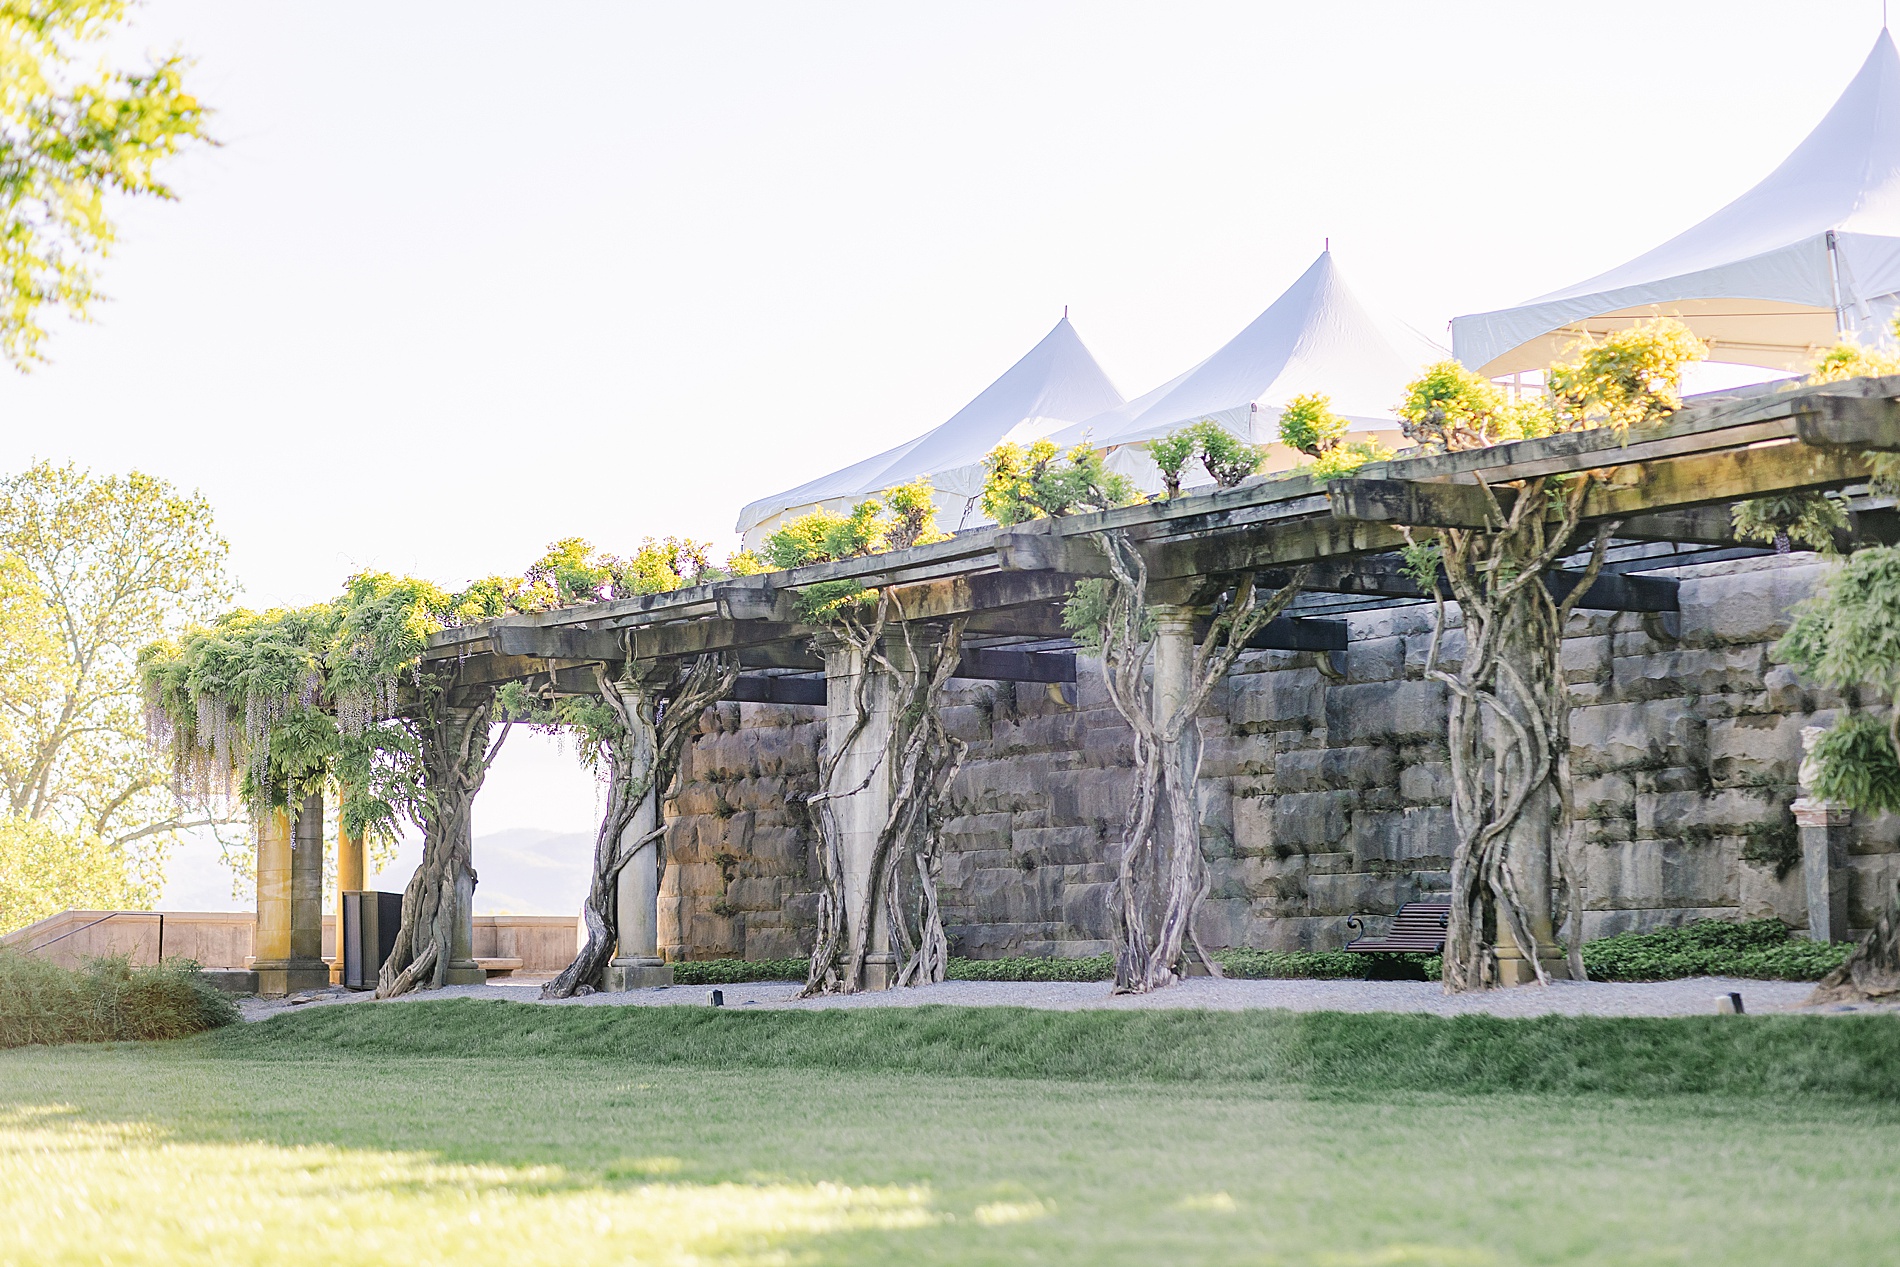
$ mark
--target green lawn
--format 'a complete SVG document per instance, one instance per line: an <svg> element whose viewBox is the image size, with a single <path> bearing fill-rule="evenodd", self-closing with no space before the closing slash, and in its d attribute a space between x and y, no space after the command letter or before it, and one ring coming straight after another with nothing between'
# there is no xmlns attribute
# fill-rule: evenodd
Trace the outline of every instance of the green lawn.
<svg viewBox="0 0 1900 1267"><path fill-rule="evenodd" d="M0 1051L0 1263L619 1263L1128 1263L1132 1264L1885 1263L1900 1243L1900 1023L1891 1018L1699 1018L1683 1021L1438 1022L1428 1018L925 1010L802 1014L430 1003L332 1009L171 1043ZM1143 1054L1165 1049L1160 1078L1142 1078Z"/></svg>

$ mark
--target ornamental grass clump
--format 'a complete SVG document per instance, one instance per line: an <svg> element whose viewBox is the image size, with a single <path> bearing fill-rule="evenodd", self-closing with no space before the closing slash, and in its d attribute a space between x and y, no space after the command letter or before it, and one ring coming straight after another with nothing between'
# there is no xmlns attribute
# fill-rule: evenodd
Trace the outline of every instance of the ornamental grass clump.
<svg viewBox="0 0 1900 1267"><path fill-rule="evenodd" d="M0 948L0 1048L68 1043L166 1039L182 1037L231 1024L240 1018L235 1004L210 982L196 962L174 959L154 966L135 966L122 956L94 959L73 970L17 950Z"/></svg>

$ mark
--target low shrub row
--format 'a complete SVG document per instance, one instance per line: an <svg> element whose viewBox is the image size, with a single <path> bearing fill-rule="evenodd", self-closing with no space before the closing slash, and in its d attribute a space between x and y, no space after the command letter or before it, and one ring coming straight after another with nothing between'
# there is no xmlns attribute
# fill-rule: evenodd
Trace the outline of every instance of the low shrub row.
<svg viewBox="0 0 1900 1267"><path fill-rule="evenodd" d="M240 1017L234 1003L206 979L198 964L177 959L153 966L133 966L123 957L101 958L73 970L18 951L0 948L0 1048L45 1044L178 1038L232 1023Z"/></svg>
<svg viewBox="0 0 1900 1267"><path fill-rule="evenodd" d="M751 982L805 980L808 974L809 960L802 958L756 960L722 959L677 962L673 966L675 983L682 985L721 985Z"/></svg>
<svg viewBox="0 0 1900 1267"><path fill-rule="evenodd" d="M1585 943L1582 956L1591 979L1606 981L1651 981L1706 976L1802 981L1818 980L1842 962L1852 948L1847 943L1823 944L1792 937L1787 926L1773 918L1746 922L1703 920L1672 930L1624 934ZM1342 951L1278 951L1236 948L1212 952L1229 977L1248 979L1436 979L1441 971L1438 955L1365 955ZM951 980L1013 982L1105 982L1114 974L1111 954L1073 958L1019 956L991 959L952 958L947 975ZM675 964L676 983L710 985L806 978L805 959L749 960L720 959Z"/></svg>
<svg viewBox="0 0 1900 1267"><path fill-rule="evenodd" d="M1113 955L1105 954L1075 958L1041 957L1012 957L978 960L955 958L950 960L947 973L950 980L984 981L1082 982L1107 981L1113 974Z"/></svg>
<svg viewBox="0 0 1900 1267"><path fill-rule="evenodd" d="M1818 980L1843 962L1853 947L1848 943L1820 943L1794 938L1778 918L1741 922L1702 920L1678 928L1647 933L1627 933L1584 943L1582 954L1590 978L1607 981L1651 981L1710 976L1800 981Z"/></svg>
<svg viewBox="0 0 1900 1267"><path fill-rule="evenodd" d="M1347 979L1373 977L1424 979L1437 976L1437 958L1412 955L1370 956L1337 951L1285 952L1240 948L1213 952L1228 976L1252 979ZM1113 977L1113 956L1105 954L1075 958L1022 956L991 959L952 958L948 968L949 980L1015 982L1099 982ZM741 960L719 959L675 963L674 982L685 985L716 985L763 981L804 980L808 972L806 959Z"/></svg>

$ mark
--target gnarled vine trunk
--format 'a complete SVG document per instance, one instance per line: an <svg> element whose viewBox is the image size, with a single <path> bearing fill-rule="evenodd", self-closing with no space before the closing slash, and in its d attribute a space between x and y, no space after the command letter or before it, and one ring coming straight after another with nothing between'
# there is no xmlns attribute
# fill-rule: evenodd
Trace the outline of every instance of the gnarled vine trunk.
<svg viewBox="0 0 1900 1267"><path fill-rule="evenodd" d="M1888 905L1842 965L1822 979L1808 1002L1815 1003L1879 1000L1900 996L1900 880L1896 880Z"/></svg>
<svg viewBox="0 0 1900 1267"><path fill-rule="evenodd" d="M423 857L405 889L401 921L393 949L380 970L376 998L391 998L415 988L440 988L459 950L466 955L471 948L456 942L468 930L476 877L471 860L471 813L473 799L507 736L508 726L489 744L494 697L491 693L475 705L453 706L438 698L406 723L418 747L421 784L413 816L423 835Z"/></svg>
<svg viewBox="0 0 1900 1267"><path fill-rule="evenodd" d="M1585 979L1580 950L1581 890L1573 853L1568 698L1559 668L1563 630L1578 600L1595 580L1614 524L1599 528L1585 576L1560 602L1543 583L1550 566L1569 549L1589 484L1585 475L1564 493L1556 520L1549 518L1554 494L1541 477L1518 485L1508 513L1489 486L1484 486L1492 525L1484 529L1444 529L1437 532L1442 572L1462 615L1465 644L1456 673L1440 667L1447 615L1443 590L1435 583L1436 623L1425 674L1448 687L1448 724L1455 840L1442 981L1450 993L1483 988L1498 981L1498 938L1507 934L1540 984L1551 976L1538 951L1555 934L1544 916L1553 886L1564 899L1570 977Z"/></svg>
<svg viewBox="0 0 1900 1267"><path fill-rule="evenodd" d="M729 694L738 672L736 658L704 654L683 671L646 669L628 660L621 675L613 676L605 665L595 667L600 698L611 707L619 723L604 745L608 774L607 802L597 834L590 885L582 913L588 939L569 966L540 989L543 998L567 998L582 990L599 990L619 939L617 891L620 874L644 847L659 850L665 826L663 809L652 830L629 842L626 833L649 796L661 804L677 776L682 751L705 708Z"/></svg>
<svg viewBox="0 0 1900 1267"><path fill-rule="evenodd" d="M893 985L912 986L945 980L949 953L938 898L943 801L967 753L967 743L947 733L938 710L942 689L959 664L963 619L940 630L899 622L905 649L895 657L885 645L889 627L889 598L880 594L873 618L866 623L847 615L835 622L832 632L854 657L858 670L851 678L852 719L842 738L827 744L820 763L819 790L806 799L819 834L820 888L819 927L802 996L856 992L866 987L866 962L872 951L872 930L881 908L897 960ZM869 789L878 779L885 779L890 801L869 855L865 887L855 904L848 894L843 828L838 819L838 804ZM864 753L880 678L888 687L891 726L880 751ZM849 774L854 760L868 756L869 762L860 778Z"/></svg>
<svg viewBox="0 0 1900 1267"><path fill-rule="evenodd" d="M1209 889L1208 869L1200 844L1199 770L1202 750L1195 717L1252 636L1294 599L1305 580L1304 568L1263 604L1250 575L1238 580L1227 608L1216 615L1207 634L1191 651L1183 683L1156 682L1170 667L1157 662L1147 599L1147 569L1138 549L1123 533L1113 530L1103 537L1111 574L1107 606L1101 625L1105 680L1112 703L1134 733L1134 791L1124 825L1122 853L1112 905L1116 934L1114 992L1145 993L1176 982L1188 948L1217 977L1222 971L1200 943L1194 921ZM1191 612L1175 617L1185 624Z"/></svg>

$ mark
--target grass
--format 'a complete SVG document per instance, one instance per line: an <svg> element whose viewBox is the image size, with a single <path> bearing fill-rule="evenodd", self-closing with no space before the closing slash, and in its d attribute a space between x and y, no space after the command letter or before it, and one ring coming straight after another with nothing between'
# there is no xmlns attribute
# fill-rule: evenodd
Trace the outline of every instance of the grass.
<svg viewBox="0 0 1900 1267"><path fill-rule="evenodd" d="M1700 1093L1779 1096L1818 1094L1900 1104L1900 1023L1889 1017L1787 1016L1751 1018L1441 1017L1392 1013L1176 1010L1135 1011L928 1007L795 1012L679 1007L563 1007L461 999L381 1007L322 1008L222 1031L204 1041L220 1054L303 1060L348 1056L384 1066L418 1058L452 1056L483 1060L582 1059L639 1064L655 1071L677 1068L812 1070L843 1075L878 1074L1056 1081L1295 1085L1320 1094L1433 1091L1457 1094L1528 1092L1656 1097Z"/></svg>
<svg viewBox="0 0 1900 1267"><path fill-rule="evenodd" d="M756 1014L695 1008L552 1008L454 1001L323 1008L173 1043L22 1049L0 1055L0 1263L621 1263L1270 1263L1341 1267L1406 1264L1854 1263L1883 1261L1900 1208L1900 1025L1885 1017L1701 1018L1685 1021L1499 1021L1159 1013L1016 1013L990 1009Z"/></svg>

